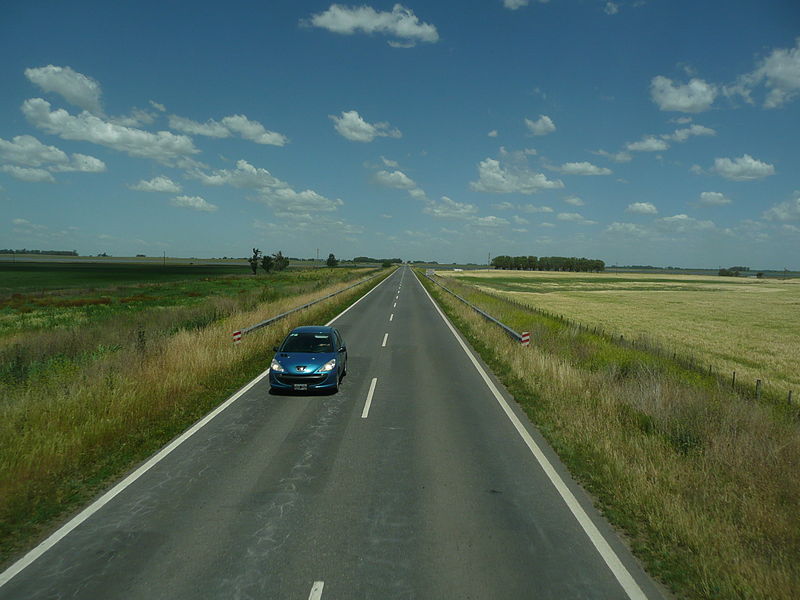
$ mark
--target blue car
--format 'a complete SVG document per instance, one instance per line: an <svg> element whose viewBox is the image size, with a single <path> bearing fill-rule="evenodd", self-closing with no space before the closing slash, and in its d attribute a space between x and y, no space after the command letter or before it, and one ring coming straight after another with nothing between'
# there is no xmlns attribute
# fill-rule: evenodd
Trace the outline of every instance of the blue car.
<svg viewBox="0 0 800 600"><path fill-rule="evenodd" d="M346 373L347 361L347 352L344 340L337 329L327 326L303 326L296 328L289 333L280 346L273 349L277 352L271 362L269 374L270 388L275 391L306 391L319 390L338 391L340 381Z"/></svg>

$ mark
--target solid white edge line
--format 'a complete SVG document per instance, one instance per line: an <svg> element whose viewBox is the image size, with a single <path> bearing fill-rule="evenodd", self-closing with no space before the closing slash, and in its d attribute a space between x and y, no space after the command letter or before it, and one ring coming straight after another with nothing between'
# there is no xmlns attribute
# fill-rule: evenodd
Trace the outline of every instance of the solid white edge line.
<svg viewBox="0 0 800 600"><path fill-rule="evenodd" d="M382 347L385 347L387 342L388 337L388 333L389 332L385 333L382 343Z"/></svg>
<svg viewBox="0 0 800 600"><path fill-rule="evenodd" d="M269 368L243 387L227 400L158 452L125 478L48 537L0 574L0 588L35 561L67 535L153 467L247 392L269 374ZM330 325L347 312L388 279L389 275L383 280L362 296L355 302L326 324Z"/></svg>
<svg viewBox="0 0 800 600"><path fill-rule="evenodd" d="M573 494L513 411L449 320L417 277L418 282L441 317L462 348L517 431L590 540L628 596L632 600L647 600L647 597Z"/></svg>
<svg viewBox="0 0 800 600"><path fill-rule="evenodd" d="M320 600L322 596L322 593L324 585L324 581L315 581L312 586L310 593L307 600Z"/></svg>
<svg viewBox="0 0 800 600"><path fill-rule="evenodd" d="M377 383L377 378L373 378L371 381L370 386L361 417L363 419L367 418L371 405L375 388Z"/></svg>

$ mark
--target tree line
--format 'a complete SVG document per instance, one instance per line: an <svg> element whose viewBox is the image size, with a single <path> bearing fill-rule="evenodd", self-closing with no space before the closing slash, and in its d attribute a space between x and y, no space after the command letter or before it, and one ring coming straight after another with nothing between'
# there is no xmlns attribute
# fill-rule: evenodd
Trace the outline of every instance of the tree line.
<svg viewBox="0 0 800 600"><path fill-rule="evenodd" d="M48 250L10 249L0 249L0 254L27 254L46 255L69 256L78 256L77 251L73 250L69 251L65 250Z"/></svg>
<svg viewBox="0 0 800 600"><path fill-rule="evenodd" d="M577 272L601 272L605 270L605 264L603 260L571 257L557 257L515 256L499 255L492 259L491 264L495 269L514 270L570 271Z"/></svg>

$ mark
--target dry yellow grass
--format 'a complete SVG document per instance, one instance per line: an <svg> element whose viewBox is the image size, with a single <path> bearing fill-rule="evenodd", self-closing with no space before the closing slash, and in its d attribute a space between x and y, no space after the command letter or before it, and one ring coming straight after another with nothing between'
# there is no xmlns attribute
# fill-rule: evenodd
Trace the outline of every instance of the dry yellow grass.
<svg viewBox="0 0 800 600"><path fill-rule="evenodd" d="M632 338L646 338L671 351L696 357L701 364L709 365L722 374L737 373L737 380L752 383L761 378L766 387L785 395L789 389L800 395L800 280L786 280L650 274L590 274L535 272L482 271L469 273L469 281L482 288L500 292L537 308Z"/></svg>

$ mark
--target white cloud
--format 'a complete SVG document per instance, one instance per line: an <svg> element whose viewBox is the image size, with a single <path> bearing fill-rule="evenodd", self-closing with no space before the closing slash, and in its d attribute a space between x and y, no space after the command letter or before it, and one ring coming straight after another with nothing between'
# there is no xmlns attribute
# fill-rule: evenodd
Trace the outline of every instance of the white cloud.
<svg viewBox="0 0 800 600"><path fill-rule="evenodd" d="M479 227L488 228L494 228L501 227L509 225L509 221L503 218L490 215L483 217L479 217L473 220L471 223Z"/></svg>
<svg viewBox="0 0 800 600"><path fill-rule="evenodd" d="M528 213L553 213L554 211L551 207L547 206L538 206L530 204L525 204L523 205L519 205L518 208L520 211Z"/></svg>
<svg viewBox="0 0 800 600"><path fill-rule="evenodd" d="M49 133L57 135L64 139L86 141L105 146L128 154L132 156L152 159L167 163L199 152L189 137L164 131L153 133L113 124L86 112L74 117L62 108L51 112L49 103L40 98L27 99L22 105L22 112L34 126Z"/></svg>
<svg viewBox="0 0 800 600"><path fill-rule="evenodd" d="M656 206L651 203L647 202L638 202L629 204L625 211L628 212L638 214L653 215L658 213Z"/></svg>
<svg viewBox="0 0 800 600"><path fill-rule="evenodd" d="M739 181L755 180L775 174L775 170L773 165L758 160L747 154L742 155L744 156L735 159L725 158L716 158L713 166L710 171L728 179Z"/></svg>
<svg viewBox="0 0 800 600"><path fill-rule="evenodd" d="M612 222L605 230L606 233L617 235L619 234L637 237L647 237L649 234L645 228L637 224L621 222Z"/></svg>
<svg viewBox="0 0 800 600"><path fill-rule="evenodd" d="M151 106L160 112L166 112L166 107L162 104L159 103L152 100L149 101L149 102Z"/></svg>
<svg viewBox="0 0 800 600"><path fill-rule="evenodd" d="M568 162L555 169L564 174L572 175L591 176L600 176L613 174L610 169L596 166L588 162Z"/></svg>
<svg viewBox="0 0 800 600"><path fill-rule="evenodd" d="M503 4L505 8L512 10L516 10L529 4L529 0L503 0Z"/></svg>
<svg viewBox="0 0 800 600"><path fill-rule="evenodd" d="M489 137L495 138L499 135L497 130L492 130L486 135Z"/></svg>
<svg viewBox="0 0 800 600"><path fill-rule="evenodd" d="M678 142L683 142L692 136L712 136L716 135L716 130L700 125L694 124L690 126L691 127L678 129L671 134L662 136L662 138L672 140Z"/></svg>
<svg viewBox="0 0 800 600"><path fill-rule="evenodd" d="M725 88L725 92L729 95L736 93L744 97L748 102L752 102L751 94L754 88L762 84L769 90L763 104L764 108L777 108L794 99L800 92L800 38L797 38L795 47L787 49L775 49L767 58L763 59L753 72L740 76L736 84Z"/></svg>
<svg viewBox="0 0 800 600"><path fill-rule="evenodd" d="M564 197L564 202L570 205L575 206L584 206L585 202L579 197L575 196L569 196L565 198Z"/></svg>
<svg viewBox="0 0 800 600"><path fill-rule="evenodd" d="M55 180L50 172L44 169L36 168L22 167L14 165L4 165L0 167L0 171L6 172L16 179L27 182L40 182L55 183Z"/></svg>
<svg viewBox="0 0 800 600"><path fill-rule="evenodd" d="M391 36L402 40L388 42L394 47L410 47L419 42L436 43L439 38L436 27L432 24L421 22L414 12L400 4L395 4L391 12L377 11L370 6L350 7L333 4L326 11L314 15L307 21L302 21L301 24L319 27L338 34L351 35L358 32L369 34L382 34Z"/></svg>
<svg viewBox="0 0 800 600"><path fill-rule="evenodd" d="M442 196L440 202L430 201L427 206L423 209L423 212L437 218L468 219L472 217L476 214L478 209L474 204L462 203L453 200L446 196Z"/></svg>
<svg viewBox="0 0 800 600"><path fill-rule="evenodd" d="M288 142L288 138L282 134L266 130L261 123L249 119L243 115L233 115L224 117L220 122L210 119L204 123L200 123L193 120L175 115L169 115L169 128L192 135L199 135L216 138L227 138L234 134L238 134L242 138L259 144L283 146Z"/></svg>
<svg viewBox="0 0 800 600"><path fill-rule="evenodd" d="M513 193L532 194L544 189L559 189L565 186L560 180L548 180L544 174L531 171L526 168L508 169L501 166L499 160L488 158L479 163L479 181L470 183L471 188L476 191L492 193Z"/></svg>
<svg viewBox="0 0 800 600"><path fill-rule="evenodd" d="M133 190L148 192L158 192L177 193L181 191L180 185L174 182L169 178L165 176L158 176L148 181L142 179L136 184L128 187Z"/></svg>
<svg viewBox="0 0 800 600"><path fill-rule="evenodd" d="M655 221L656 225L661 229L674 233L684 233L698 231L703 231L715 229L715 224L711 221L706 220L704 221L698 220L685 214L678 214L673 216L661 218Z"/></svg>
<svg viewBox="0 0 800 600"><path fill-rule="evenodd" d="M611 153L601 149L601 150L594 151L591 153L598 155L606 157L615 162L620 163L626 163L632 161L632 155L629 153L624 151L616 153Z"/></svg>
<svg viewBox="0 0 800 600"><path fill-rule="evenodd" d="M106 166L104 162L94 157L77 153L70 157L63 151L53 146L47 146L31 135L15 136L10 142L0 138L0 160L24 167L43 167L51 171L58 172L78 171L83 172L102 172L106 170ZM31 171L10 170L9 173L16 173L15 177L27 181L52 181L52 177L46 177L40 173L44 169L35 169Z"/></svg>
<svg viewBox="0 0 800 600"><path fill-rule="evenodd" d="M619 11L619 5L613 2L607 2L604 8L604 12L609 15L613 15L618 13Z"/></svg>
<svg viewBox="0 0 800 600"><path fill-rule="evenodd" d="M187 208L199 211L208 212L213 212L217 210L217 206L209 203L199 196L177 196L169 202L174 206L182 208Z"/></svg>
<svg viewBox="0 0 800 600"><path fill-rule="evenodd" d="M662 139L657 138L653 136L645 136L639 141L626 144L626 149L630 151L643 152L663 151L669 148L669 144Z"/></svg>
<svg viewBox="0 0 800 600"><path fill-rule="evenodd" d="M539 119L535 121L525 118L524 121L527 127L532 134L538 136L543 136L556 131L556 126L550 117L545 115L540 115Z"/></svg>
<svg viewBox="0 0 800 600"><path fill-rule="evenodd" d="M27 78L46 92L55 92L59 94L70 103L92 113L102 114L100 99L101 93L100 84L89 77L75 71L68 66L62 67L51 65L43 67L26 69L24 73Z"/></svg>
<svg viewBox="0 0 800 600"><path fill-rule="evenodd" d="M700 204L712 206L716 206L728 204L731 202L730 198L721 193L717 192L702 192L700 195L699 202Z"/></svg>
<svg viewBox="0 0 800 600"><path fill-rule="evenodd" d="M513 210L515 207L515 205L509 202L505 201L503 202L495 203L490 206L496 210Z"/></svg>
<svg viewBox="0 0 800 600"><path fill-rule="evenodd" d="M596 221L589 220L582 216L581 214L572 212L573 213L558 213L556 218L559 220L569 222L574 222L580 224L589 225L596 224Z"/></svg>
<svg viewBox="0 0 800 600"><path fill-rule="evenodd" d="M391 172L385 170L381 170L375 174L375 178L378 183L387 187L408 190L418 187L413 180L400 170L396 170Z"/></svg>
<svg viewBox="0 0 800 600"><path fill-rule="evenodd" d="M763 213L763 218L768 220L787 221L800 220L800 191L795 191L793 199L775 205Z"/></svg>
<svg viewBox="0 0 800 600"><path fill-rule="evenodd" d="M332 200L311 190L297 192L287 183L273 176L268 170L256 167L244 160L239 160L236 164L236 168L232 170L221 169L207 174L196 168L187 172L188 176L198 180L205 185L215 186L228 185L238 188L257 190L258 194L258 200L277 210L287 210L287 203L292 203L293 214L304 214L311 211L318 211L329 212L337 210L344 202L340 199Z"/></svg>
<svg viewBox="0 0 800 600"><path fill-rule="evenodd" d="M396 169L399 168L399 163L396 161L388 159L382 156L381 155L381 159L384 165L388 167Z"/></svg>
<svg viewBox="0 0 800 600"><path fill-rule="evenodd" d="M512 217L514 223L518 225L527 225L530 223L528 219L516 215Z"/></svg>
<svg viewBox="0 0 800 600"><path fill-rule="evenodd" d="M388 123L382 122L373 124L369 123L362 118L356 110L342 112L340 117L333 115L328 115L334 122L336 131L348 140L362 142L371 142L377 137L387 137L398 138L402 137L402 133L396 129L392 129Z"/></svg>
<svg viewBox="0 0 800 600"><path fill-rule="evenodd" d="M692 78L688 84L682 85L677 85L669 78L662 76L656 76L651 81L651 98L659 107L663 111L676 111L690 113L697 113L710 109L718 92L716 86L697 78Z"/></svg>

